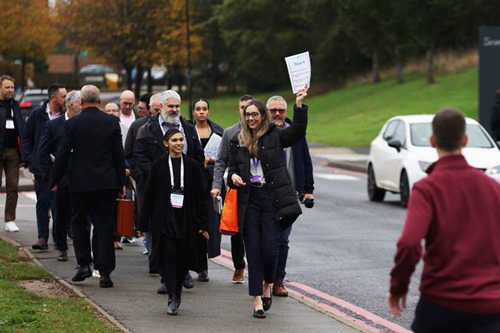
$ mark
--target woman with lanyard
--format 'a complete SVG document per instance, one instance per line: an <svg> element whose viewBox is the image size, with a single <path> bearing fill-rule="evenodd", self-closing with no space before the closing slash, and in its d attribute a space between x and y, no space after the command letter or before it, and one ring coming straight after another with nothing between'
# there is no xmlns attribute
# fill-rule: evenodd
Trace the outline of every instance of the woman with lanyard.
<svg viewBox="0 0 500 333"><path fill-rule="evenodd" d="M209 242L203 237L198 237L198 245L200 264L200 270L198 274L198 280L204 282L208 282L208 264L207 253L209 258L213 258L220 255L221 236L219 231L220 217L212 208L213 202L210 192L212 188L213 170L217 152L218 152L218 144L210 144L208 148L205 152L205 175L207 182L207 186L205 190L207 204L209 208L209 233L211 236ZM215 142L215 137L222 138L223 132L223 128L214 122L208 119L210 114L208 100L200 98L192 104L192 110L194 124L201 144L204 150L213 135L212 141Z"/></svg>
<svg viewBox="0 0 500 333"><path fill-rule="evenodd" d="M249 103L244 110L241 131L230 141L230 149L228 169L228 178L229 186L238 189L238 221L239 231L243 236L247 255L249 282L249 294L254 297L253 304L253 316L257 318L264 318L272 303L271 292L271 286L274 281L280 233L281 229L290 226L302 212L291 182L285 159L284 148L291 146L305 136L307 124L307 106L302 104L303 99L307 96L307 86L296 93L296 102L293 122L288 128L278 128L272 123L269 112L261 101L255 100Z"/></svg>
<svg viewBox="0 0 500 333"><path fill-rule="evenodd" d="M167 314L172 315L177 315L181 299L182 284L188 270L199 271L199 263L196 244L196 240L199 234L208 240L208 211L204 191L206 187L202 169L199 163L182 152L184 145L184 137L179 129L170 129L165 133L163 144L168 148L168 155L163 155L153 162L148 179L141 206L141 213L138 226L141 237L144 232L152 231L152 248L151 267L160 272L165 281L169 295ZM151 230L148 230L148 224L151 219Z"/></svg>

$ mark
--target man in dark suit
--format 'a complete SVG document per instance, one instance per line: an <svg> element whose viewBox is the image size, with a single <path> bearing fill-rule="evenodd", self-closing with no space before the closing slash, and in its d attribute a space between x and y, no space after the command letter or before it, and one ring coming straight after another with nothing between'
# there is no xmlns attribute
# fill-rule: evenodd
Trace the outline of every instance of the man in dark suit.
<svg viewBox="0 0 500 333"><path fill-rule="evenodd" d="M196 130L192 122L185 120L180 114L180 108L181 98L179 94L172 90L168 90L162 93L162 108L159 114L153 117L145 124L139 128L134 148L134 167L138 169L133 172L140 172L142 178L146 181L148 177L152 162L159 157L169 153L163 144L164 134L170 128L177 128L182 132L185 144L183 152L203 165L205 160L204 151L202 147ZM184 288L191 288L195 285L190 274L188 273L184 282ZM164 283L158 291L158 293L167 293Z"/></svg>
<svg viewBox="0 0 500 333"><path fill-rule="evenodd" d="M140 201L142 198L142 194L144 191L147 179L141 176L139 169L135 167L134 148L138 131L140 127L161 111L162 106L161 101L161 94L158 93L153 95L149 94L145 94L140 97L138 108L142 107L146 107L148 111L147 115L134 121L131 125L128 131L124 147L125 157L130 166L132 171L131 175L136 184L136 203L135 207L138 216ZM145 247L144 254L148 254L150 250L150 234L145 232Z"/></svg>
<svg viewBox="0 0 500 333"><path fill-rule="evenodd" d="M40 107L35 109L27 119L22 138L23 155L23 159L29 167L29 171L34 174L35 182L35 190L37 199L36 206L36 211L38 234L38 241L31 247L36 250L48 250L48 245L47 243L49 235L49 209L55 222L56 219L55 196L50 190L48 183L48 179L44 178L43 172L40 166L39 159L39 146L45 127L45 123L58 117L64 113L64 104L67 93L66 88L60 84L55 83L48 87L48 94L49 100Z"/></svg>
<svg viewBox="0 0 500 333"><path fill-rule="evenodd" d="M39 147L39 162L45 179L49 179L50 173L57 150L61 144L64 136L63 128L65 121L79 114L82 110L80 92L75 90L68 93L65 99L66 111L64 115L49 121L45 125L45 130L42 136ZM67 252L68 247L67 242L67 230L70 225L71 215L71 210L68 177L68 173L66 172L58 185L58 190L56 193L56 199L57 219L54 224L55 236L54 240L59 251L57 259L60 261L68 261ZM69 166L65 171L69 171Z"/></svg>
<svg viewBox="0 0 500 333"><path fill-rule="evenodd" d="M99 270L100 276L100 287L105 288L114 286L109 276L115 268L115 254L113 241L116 201L117 196L125 197L125 162L120 127L118 118L106 114L98 108L101 102L99 89L92 85L87 85L81 88L82 112L64 123L64 139L57 153L51 173L50 185L53 190L57 190L58 185L66 169L70 155L73 163L69 174L69 187L72 205L72 218L71 222L74 235L74 246L76 258L79 266L72 281L82 281L91 276L92 272L90 265L92 263L91 246L87 231L87 216L90 212L90 218L94 228L92 243L92 249L95 269Z"/></svg>

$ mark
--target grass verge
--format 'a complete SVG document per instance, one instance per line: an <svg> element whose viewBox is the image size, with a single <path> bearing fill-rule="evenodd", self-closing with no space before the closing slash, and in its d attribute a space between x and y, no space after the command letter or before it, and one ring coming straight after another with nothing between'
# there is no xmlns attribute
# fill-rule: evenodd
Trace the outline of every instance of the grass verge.
<svg viewBox="0 0 500 333"><path fill-rule="evenodd" d="M308 141L336 146L357 147L367 146L378 133L386 120L396 115L413 114L434 114L442 108L450 106L457 108L473 119L478 119L478 69L467 69L450 74L437 74L435 84L428 84L422 74L415 72L405 76L406 82L398 85L393 78L388 78L377 84L369 83L360 83L353 86L314 97L314 85L310 91L310 96L307 97L306 102L310 109L307 136ZM211 119L226 128L239 120L238 106L239 95L214 98L210 100ZM262 94L258 94L254 97L265 101L273 95L281 95L287 99L290 111L294 101L291 90ZM190 109L186 104L183 108L183 116L189 117L188 113Z"/></svg>
<svg viewBox="0 0 500 333"><path fill-rule="evenodd" d="M34 293L27 290L20 285L29 280L37 280L52 284L55 280L51 273L42 267L37 266L18 253L17 249L6 241L0 240L0 332L76 332L120 332L120 330L111 324L83 299L69 292L63 297L45 296L40 293Z"/></svg>

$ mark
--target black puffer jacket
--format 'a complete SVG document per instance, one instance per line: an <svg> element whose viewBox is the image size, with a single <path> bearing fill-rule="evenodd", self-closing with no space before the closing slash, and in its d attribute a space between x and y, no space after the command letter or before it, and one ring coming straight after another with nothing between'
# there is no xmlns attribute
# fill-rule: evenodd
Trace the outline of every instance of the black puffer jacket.
<svg viewBox="0 0 500 333"><path fill-rule="evenodd" d="M290 176L287 167L283 149L292 145L305 136L307 125L307 113L308 107L304 105L300 108L294 106L294 117L292 125L286 128L279 128L271 124L268 131L263 135L259 141L259 157L263 169L264 175L269 192L276 211L276 217L280 222L282 228L286 228L292 224L302 212L297 200L296 192L292 185ZM250 193L250 158L248 149L239 146L238 136L237 134L230 140L230 150L228 168L228 183L230 187L238 189L238 216L239 232L243 233L245 221L245 215ZM232 174L237 174L242 178L246 185L242 187L238 187L233 184L231 178Z"/></svg>

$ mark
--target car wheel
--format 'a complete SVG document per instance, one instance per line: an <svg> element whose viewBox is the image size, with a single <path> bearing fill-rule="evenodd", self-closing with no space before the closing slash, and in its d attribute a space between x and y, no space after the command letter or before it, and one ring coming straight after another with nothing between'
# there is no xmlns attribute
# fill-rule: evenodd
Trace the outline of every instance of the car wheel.
<svg viewBox="0 0 500 333"><path fill-rule="evenodd" d="M403 170L401 174L400 181L400 195L401 205L405 208L407 207L409 199L410 193L410 187L408 178L407 174L405 170Z"/></svg>
<svg viewBox="0 0 500 333"><path fill-rule="evenodd" d="M376 201L378 202L383 200L385 196L386 191L385 190L380 188L376 185L375 176L372 165L369 165L368 170L368 175L367 186L368 196L370 201Z"/></svg>

